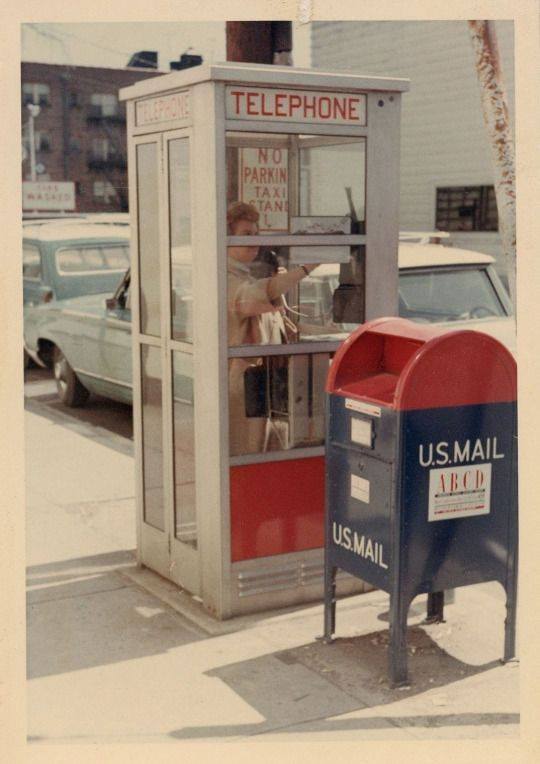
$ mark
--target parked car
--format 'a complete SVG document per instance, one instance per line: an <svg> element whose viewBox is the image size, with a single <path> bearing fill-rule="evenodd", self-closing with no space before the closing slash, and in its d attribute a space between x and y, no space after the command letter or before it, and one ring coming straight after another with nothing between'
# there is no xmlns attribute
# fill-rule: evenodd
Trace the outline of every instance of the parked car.
<svg viewBox="0 0 540 764"><path fill-rule="evenodd" d="M89 294L101 293L114 290L121 276L129 265L129 228L123 225L93 223L78 219L67 221L34 222L23 225L23 292L25 305L31 305Z"/></svg>
<svg viewBox="0 0 540 764"><path fill-rule="evenodd" d="M413 321L441 326L441 330L466 328L482 331L493 336L504 344L514 353L516 349L516 330L510 299L494 267L494 258L485 254L427 242L399 240L399 315ZM332 305L332 295L339 283L339 264L323 264L312 270L309 281L311 292L310 299L321 324L327 328L331 325ZM349 333L357 326L352 324L333 324L332 332L339 335L343 332Z"/></svg>
<svg viewBox="0 0 540 764"><path fill-rule="evenodd" d="M68 406L82 406L91 391L127 403L132 401L130 278L127 271L112 298L104 294L80 297L40 306L29 313L25 326L25 340L28 351L38 363L53 367L60 399ZM471 328L487 332L515 351L515 326L508 297L493 267L494 258L479 253L432 244L402 242L399 246L399 313L403 317L440 326L442 331L457 328ZM312 330L318 319L323 336L328 337L332 311L332 293L339 283L339 265L319 265L303 283L305 301L311 300L315 307L309 319ZM191 296L187 293L179 296L184 308L175 310L175 321L181 320L184 329L191 314ZM331 336L337 339L346 336L356 325L336 324L331 329Z"/></svg>
<svg viewBox="0 0 540 764"><path fill-rule="evenodd" d="M23 297L26 317L27 308L40 304L88 294L101 293L114 290L119 279L129 265L129 228L124 225L96 223L74 218L60 221L31 221L23 224ZM28 363L29 355L25 349L24 355L25 367Z"/></svg>

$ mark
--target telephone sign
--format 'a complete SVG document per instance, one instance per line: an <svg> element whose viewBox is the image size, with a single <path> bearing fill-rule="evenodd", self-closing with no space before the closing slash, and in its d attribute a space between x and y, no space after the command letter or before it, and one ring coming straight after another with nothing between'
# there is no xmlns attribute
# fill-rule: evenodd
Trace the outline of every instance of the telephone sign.
<svg viewBox="0 0 540 764"><path fill-rule="evenodd" d="M366 95L357 93L334 93L327 91L322 92L301 90L290 90L275 88L259 88L240 86L227 87L226 108L228 118L232 119L297 122L320 123L332 125L347 124L360 126L366 124Z"/></svg>

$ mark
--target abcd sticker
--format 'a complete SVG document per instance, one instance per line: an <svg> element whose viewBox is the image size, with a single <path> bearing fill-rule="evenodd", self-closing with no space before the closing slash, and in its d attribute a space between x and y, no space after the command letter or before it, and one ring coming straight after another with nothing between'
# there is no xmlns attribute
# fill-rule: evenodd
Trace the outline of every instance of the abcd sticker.
<svg viewBox="0 0 540 764"><path fill-rule="evenodd" d="M447 520L490 513L491 471L491 463L480 464L459 466L430 470L429 483L429 498L428 521Z"/></svg>

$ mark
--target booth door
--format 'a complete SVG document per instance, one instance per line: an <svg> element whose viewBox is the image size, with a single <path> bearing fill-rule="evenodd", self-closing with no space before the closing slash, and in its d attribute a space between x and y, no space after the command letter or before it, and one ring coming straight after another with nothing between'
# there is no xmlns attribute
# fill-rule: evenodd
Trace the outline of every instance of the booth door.
<svg viewBox="0 0 540 764"><path fill-rule="evenodd" d="M199 594L200 584L196 510L193 406L194 400L191 266L190 131L182 130L136 139L133 148L136 171L133 183L137 202L137 227L133 250L137 255L132 262L134 291L139 299L133 299L134 365L134 414L139 500L139 556L142 563L195 594Z"/></svg>

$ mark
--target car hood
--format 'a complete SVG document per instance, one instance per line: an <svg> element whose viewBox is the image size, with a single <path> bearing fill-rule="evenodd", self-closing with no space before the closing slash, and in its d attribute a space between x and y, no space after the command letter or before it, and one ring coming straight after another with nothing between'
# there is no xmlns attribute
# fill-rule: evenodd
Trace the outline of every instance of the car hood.
<svg viewBox="0 0 540 764"><path fill-rule="evenodd" d="M45 311L61 311L65 310L76 311L91 313L103 312L105 308L105 302L107 298L112 296L111 292L101 293L70 298L59 300L54 300L48 303L33 307L32 310Z"/></svg>
<svg viewBox="0 0 540 764"><path fill-rule="evenodd" d="M499 341L515 356L517 348L516 341L516 324L513 316L508 318L492 319L480 319L476 321L472 320L454 321L450 323L438 324L442 331L463 330L472 330L486 333Z"/></svg>

